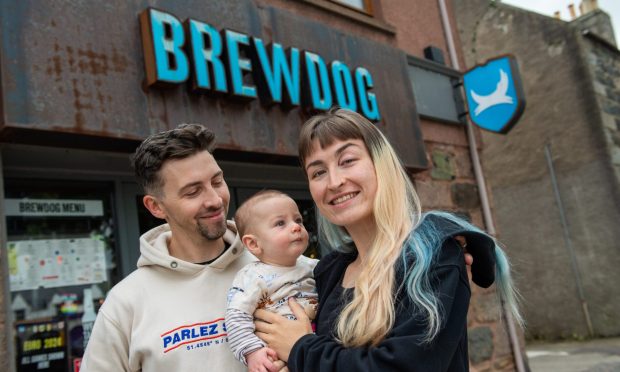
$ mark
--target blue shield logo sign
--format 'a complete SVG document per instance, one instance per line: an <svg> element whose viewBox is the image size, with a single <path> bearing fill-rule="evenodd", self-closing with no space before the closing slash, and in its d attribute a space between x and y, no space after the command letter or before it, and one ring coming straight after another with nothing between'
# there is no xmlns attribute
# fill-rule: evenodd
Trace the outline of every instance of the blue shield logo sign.
<svg viewBox="0 0 620 372"><path fill-rule="evenodd" d="M469 109L469 115L472 122L482 128L493 132L507 134L517 122L525 109L525 101L518 66L513 56L502 56L485 62L484 64L475 66L464 74L464 88Z"/></svg>

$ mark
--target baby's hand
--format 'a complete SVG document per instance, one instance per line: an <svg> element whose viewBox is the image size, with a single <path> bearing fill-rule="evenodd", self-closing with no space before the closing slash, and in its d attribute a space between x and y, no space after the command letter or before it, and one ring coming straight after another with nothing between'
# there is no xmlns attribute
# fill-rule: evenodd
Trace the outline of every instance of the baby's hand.
<svg viewBox="0 0 620 372"><path fill-rule="evenodd" d="M263 347L252 352L246 355L246 359L248 367L248 372L265 372L272 371L275 369L277 370L273 363L273 360L278 360L276 352L271 349L267 347Z"/></svg>

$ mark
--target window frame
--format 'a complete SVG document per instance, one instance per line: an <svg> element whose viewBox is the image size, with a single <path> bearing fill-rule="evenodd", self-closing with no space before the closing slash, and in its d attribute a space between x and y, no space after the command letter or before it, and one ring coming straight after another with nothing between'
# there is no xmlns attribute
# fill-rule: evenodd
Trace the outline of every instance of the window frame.
<svg viewBox="0 0 620 372"><path fill-rule="evenodd" d="M459 71L451 68L439 63L410 55L407 55L407 61L408 65L443 75L449 78L453 89L453 97L457 116L456 120L452 120L422 113L417 110L417 113L420 118L455 125L466 125L467 108L463 97L462 86L462 78L463 74ZM417 101L415 93L413 89L414 81L410 81L413 97Z"/></svg>
<svg viewBox="0 0 620 372"><path fill-rule="evenodd" d="M384 20L379 0L364 0L371 4L372 8L372 14L364 11L333 0L298 0L300 3L308 5L329 13L337 15L346 19L372 28L377 31L384 33L392 37L396 35L397 31L395 27Z"/></svg>
<svg viewBox="0 0 620 372"><path fill-rule="evenodd" d="M348 4L343 1L345 0L328 0L328 1L347 8L361 13L367 15L371 16L375 16L374 11L373 0L361 0L363 3L363 8L358 8Z"/></svg>

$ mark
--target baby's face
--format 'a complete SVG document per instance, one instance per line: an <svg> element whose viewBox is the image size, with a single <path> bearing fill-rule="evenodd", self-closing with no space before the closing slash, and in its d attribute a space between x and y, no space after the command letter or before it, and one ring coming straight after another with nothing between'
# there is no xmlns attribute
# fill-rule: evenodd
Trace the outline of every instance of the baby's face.
<svg viewBox="0 0 620 372"><path fill-rule="evenodd" d="M277 196L265 199L257 203L254 208L255 212L253 218L254 224L252 228L253 235L256 236L258 245L262 252L258 258L263 262L270 264L281 266L291 266L295 265L297 258L306 250L308 243L308 234L303 224L303 219L294 200L286 196Z"/></svg>

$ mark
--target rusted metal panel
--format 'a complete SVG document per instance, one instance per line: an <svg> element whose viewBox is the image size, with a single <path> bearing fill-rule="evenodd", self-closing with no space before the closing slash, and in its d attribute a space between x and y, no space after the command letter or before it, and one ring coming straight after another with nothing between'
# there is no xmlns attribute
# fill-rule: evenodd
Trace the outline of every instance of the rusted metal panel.
<svg viewBox="0 0 620 372"><path fill-rule="evenodd" d="M427 166L423 140L408 73L406 54L399 49L329 28L323 24L274 8L270 8L270 19L271 31L274 39L286 45L300 45L304 48L318 53L327 59L344 61L352 68L356 66L364 66L372 72L374 81L374 88L381 111L382 119L377 124L390 140L407 166L415 168L422 168Z"/></svg>
<svg viewBox="0 0 620 372"><path fill-rule="evenodd" d="M21 0L0 3L2 95L4 111L3 129L31 129L137 140L155 132L171 128L182 122L195 122L204 124L216 131L219 147L246 151L296 156L298 129L307 116L301 109L285 110L279 106L265 107L257 100L243 103L189 92L185 84L167 89L142 89L145 75L138 15L149 6L171 13L182 20L190 18L208 23L218 29L232 29L261 38L266 42L277 41L285 46L318 52L328 61L340 59L351 67L364 66L373 74L382 120L378 124L396 146L406 165L415 168L424 168L427 164L414 102L408 79L405 54L397 49L336 30L326 25L274 8L258 8L254 2L247 0L207 1L51 1Z"/></svg>

